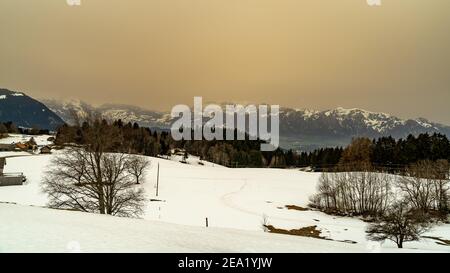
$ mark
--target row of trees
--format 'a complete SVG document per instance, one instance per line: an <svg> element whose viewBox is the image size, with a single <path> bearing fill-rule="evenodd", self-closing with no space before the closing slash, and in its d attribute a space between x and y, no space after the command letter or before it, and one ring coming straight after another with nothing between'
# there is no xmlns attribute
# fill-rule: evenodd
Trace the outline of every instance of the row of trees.
<svg viewBox="0 0 450 273"><path fill-rule="evenodd" d="M373 217L374 221L367 229L369 239L376 240L392 240L401 248L404 242L418 239L420 234L427 230L435 220L446 220L449 213L450 183L450 166L447 160L439 160L435 161L424 160L409 165L402 176L395 176L391 174L381 173L371 168L370 163L361 163L356 170L347 166L347 170L341 169L337 172L323 173L321 177L317 188L318 192L310 198L310 206L317 208L329 213L348 215L360 215Z"/></svg>
<svg viewBox="0 0 450 273"><path fill-rule="evenodd" d="M89 132L95 129L94 127L100 126L106 131L114 132L117 136L114 144L108 145L107 149L111 152L118 151L125 151L131 154L140 154L150 156L164 155L169 153L169 147L172 140L167 132L159 132L150 130L149 128L141 127L136 123L129 123L125 124L120 120L111 123L96 117L92 117L91 119L96 121L85 121L80 124L74 125L64 125L60 127L56 135L55 144L60 145L65 145L69 143L81 145L84 145L90 141L89 136Z"/></svg>
<svg viewBox="0 0 450 273"><path fill-rule="evenodd" d="M198 156L202 159L230 167L286 167L286 161L282 150L264 153L260 151L260 145L263 141L255 140L249 140L248 134L245 140L226 141L216 140L211 141L201 140L188 140L174 141L170 136L169 132L152 130L148 128L141 127L136 123L131 123L123 124L121 120L109 123L105 120L98 120L106 129L118 131L121 136L120 140L117 145L113 145L109 148L111 152L118 151L118 149L125 149L128 153L135 154L140 154L150 156L170 155L171 150L176 149L184 149L190 154ZM65 145L69 143L83 145L87 143L86 132L90 130L93 125L86 121L76 125L63 125L58 131L56 137L55 144L60 145Z"/></svg>
<svg viewBox="0 0 450 273"><path fill-rule="evenodd" d="M382 137L378 139L358 138L354 139L348 147L322 148L309 152L298 152L291 150L283 150L279 149L273 152L259 152L259 141L214 141L210 142L198 141L186 141L175 144L179 147L187 149L190 153L204 158L216 163L234 167L274 167L278 168L311 166L317 170L331 170L357 162L370 164L373 168L382 169L391 172L396 172L403 169L410 164L423 160L450 160L450 142L446 136L438 133L430 135L425 133L417 136L410 135L405 139L396 140L391 137Z"/></svg>
<svg viewBox="0 0 450 273"><path fill-rule="evenodd" d="M352 162L367 163L375 167L380 167L392 172L397 169L401 169L412 163L425 160L429 160L433 161L440 160L445 160L450 161L450 142L446 136L441 134L436 133L431 135L426 133L416 136L410 135L405 139L395 139L391 137L382 137L377 139L371 140L367 138L355 138L345 149L339 148L321 149L308 153L301 153L298 163L299 166L312 166L318 169L332 169L344 165L352 164Z"/></svg>
<svg viewBox="0 0 450 273"><path fill-rule="evenodd" d="M368 170L363 172L349 172L323 173L318 184L318 193L311 197L311 206L317 208L324 210L329 213L356 215L370 215L374 216L381 215L385 212L391 201L392 177L386 174L380 174Z"/></svg>
<svg viewBox="0 0 450 273"><path fill-rule="evenodd" d="M435 161L441 159L450 160L450 142L445 135L436 133L431 135L426 133L416 136L410 135L405 139L396 140L391 137L383 137L373 141L371 147L371 160L373 163L380 164L409 165L410 163L414 163L421 160L430 160Z"/></svg>
<svg viewBox="0 0 450 273"><path fill-rule="evenodd" d="M201 140L187 140L175 141L170 137L170 133L166 131L159 131L141 127L136 123L124 123L120 120L111 123L102 120L102 122L121 131L124 142L120 145L125 145L130 153L142 154L150 156L169 155L171 150L177 148L186 150L190 154L198 156L203 159L219 164L231 167L265 167L280 168L305 166L311 166L318 170L333 169L338 166L346 165L354 161L369 163L373 166L391 168L391 172L415 162L422 160L434 160L443 159L450 160L450 143L445 135L437 134L422 134L416 137L411 135L404 139L395 140L391 137L384 137L374 140L366 138L356 138L348 147L323 148L310 152L300 152L279 149L272 152L260 152L260 146L263 141L257 140L250 140L247 134L245 140L215 140L211 141ZM83 138L83 131L88 129L89 123L83 122L74 126L64 125L57 131L56 144L74 143L81 144L85 142Z"/></svg>
<svg viewBox="0 0 450 273"><path fill-rule="evenodd" d="M370 167L370 165L360 166L360 170L354 171L350 168L346 171L323 173L320 178L318 186L318 193L311 197L311 206L325 210L332 213L339 213L355 215L363 215L378 216L383 214L388 206L399 198L406 200L411 205L413 209L422 211L426 213L437 211L443 214L447 214L449 210L450 179L449 178L450 167L448 161L444 160L437 161L420 161L409 166L406 169L405 175L399 176L394 176L390 174L377 172Z"/></svg>
<svg viewBox="0 0 450 273"><path fill-rule="evenodd" d="M383 137L373 140L366 138L357 138L353 140L351 144L346 147L322 148L309 152L300 152L280 150L270 153L259 153L263 160L242 160L243 156L233 156L234 150L229 148L230 147L221 149L221 153L226 153L229 159L224 165L229 165L234 166L233 162L242 167L249 166L248 164L254 164L250 166L285 167L302 167L311 166L318 170L322 170L333 169L339 166L346 165L352 162L362 162L369 163L374 167L383 168L391 172L402 169L412 163L423 160L430 160L435 161L441 159L446 160L450 160L450 142L446 136L441 134L436 133L431 135L426 133L417 136L411 135L404 139L395 139L391 137ZM238 141L230 143L238 151L253 152L253 159L257 159L256 155L259 150L259 146L246 143L240 146ZM205 155L205 152L193 149L193 153Z"/></svg>
<svg viewBox="0 0 450 273"><path fill-rule="evenodd" d="M420 161L409 166L406 171L406 175L399 177L396 185L402 195L403 199L407 201L415 210L419 210L428 213L432 211L437 211L443 214L447 214L449 211L449 195L450 185L449 172L450 168L448 160L428 161Z"/></svg>
<svg viewBox="0 0 450 273"><path fill-rule="evenodd" d="M25 128L17 127L14 123L10 122L0 122L0 137L3 137L8 135L8 133L15 134L25 134L32 135L49 134L49 130L45 130L37 128Z"/></svg>
<svg viewBox="0 0 450 273"><path fill-rule="evenodd" d="M3 123L0 122L0 137L8 136L6 135L9 133L19 133L19 129L11 122L7 122Z"/></svg>

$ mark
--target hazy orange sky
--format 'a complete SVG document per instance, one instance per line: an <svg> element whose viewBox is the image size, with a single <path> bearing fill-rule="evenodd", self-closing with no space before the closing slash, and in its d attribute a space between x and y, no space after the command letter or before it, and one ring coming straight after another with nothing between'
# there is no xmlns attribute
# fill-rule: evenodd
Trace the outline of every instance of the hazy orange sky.
<svg viewBox="0 0 450 273"><path fill-rule="evenodd" d="M83 0L80 7L67 6L66 0L0 0L0 87L21 91L38 98L79 99L93 104L112 103L134 104L150 109L167 110L177 103L192 104L193 96L203 96L205 101L265 102L288 107L324 109L340 106L351 108L356 107L386 112L403 117L424 117L450 125L450 0L382 0L382 7L369 7L365 0Z"/></svg>

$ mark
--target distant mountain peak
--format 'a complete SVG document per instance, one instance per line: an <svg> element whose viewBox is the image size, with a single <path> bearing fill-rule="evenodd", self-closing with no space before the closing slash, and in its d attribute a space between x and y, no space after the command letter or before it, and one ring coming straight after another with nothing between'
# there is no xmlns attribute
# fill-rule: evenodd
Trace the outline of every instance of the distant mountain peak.
<svg viewBox="0 0 450 273"><path fill-rule="evenodd" d="M137 122L140 126L165 128L169 125L170 116L163 112L148 110L137 106L122 104L105 104L96 107L82 101L76 101L67 100L63 101L53 100L43 100L43 102L69 124L74 123L73 116L74 113L81 118L87 117L89 113L98 113L107 120L113 121L119 119L126 123L130 122L133 123Z"/></svg>
<svg viewBox="0 0 450 273"><path fill-rule="evenodd" d="M28 128L35 128L54 130L60 125L65 124L63 120L42 103L28 96L22 92L13 91L6 89L0 89L0 122L12 122L18 126Z"/></svg>
<svg viewBox="0 0 450 273"><path fill-rule="evenodd" d="M337 107L337 108L330 110L327 111L337 113L343 115L359 114L368 115L376 115L388 117L391 117L391 115L386 113L381 112L377 112L369 111L364 109L358 108L351 108Z"/></svg>

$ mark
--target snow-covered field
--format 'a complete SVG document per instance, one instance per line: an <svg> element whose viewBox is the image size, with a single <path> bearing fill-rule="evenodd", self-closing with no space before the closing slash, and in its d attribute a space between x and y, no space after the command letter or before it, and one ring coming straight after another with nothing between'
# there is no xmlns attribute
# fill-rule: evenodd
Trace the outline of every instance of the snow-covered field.
<svg viewBox="0 0 450 273"><path fill-rule="evenodd" d="M379 244L367 241L365 237L366 224L361 219L331 216L317 211L288 210L285 205L307 206L309 196L313 194L320 174L302 172L298 170L264 169L231 169L206 162L200 166L198 158L190 157L187 164L179 163L179 156L169 160L153 158L143 186L149 199L143 219L127 219L75 212L59 211L28 206L46 206L47 198L40 190L41 179L53 155L29 155L8 158L5 172L23 172L28 178L27 185L0 188L0 202L11 202L19 205L0 204L0 251L67 251L66 245L72 241L81 245L81 251L206 251L221 252L226 251L245 252L337 252L398 251L393 243ZM293 229L316 225L325 237L332 240L325 240L264 233L262 229L263 214L267 216L269 224L278 228ZM404 251L437 251L450 252L450 247L441 245L430 239L424 239L419 242L406 243ZM450 239L450 225L440 225L425 235ZM156 176L158 163L160 167L159 196L155 196L156 190ZM209 222L209 228L205 228L206 217ZM353 241L355 244L337 241Z"/></svg>
<svg viewBox="0 0 450 273"><path fill-rule="evenodd" d="M24 206L18 205L0 204L0 252L322 252L326 251L345 252L355 252L364 251L359 245L350 245L343 248L341 243L307 238L230 229L195 227L171 224L155 221L140 220L77 212L71 212Z"/></svg>

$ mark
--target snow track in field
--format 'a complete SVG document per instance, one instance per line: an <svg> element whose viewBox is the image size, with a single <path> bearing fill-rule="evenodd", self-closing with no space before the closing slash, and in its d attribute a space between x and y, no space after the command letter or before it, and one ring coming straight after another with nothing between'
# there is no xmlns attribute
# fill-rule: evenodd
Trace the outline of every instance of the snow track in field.
<svg viewBox="0 0 450 273"><path fill-rule="evenodd" d="M231 192L226 194L221 197L221 200L225 206L232 208L241 212L247 213L253 215L257 215L259 214L252 211L247 210L235 204L232 199L233 197L243 191L244 189L248 184L248 183L246 180L239 189L239 190Z"/></svg>

